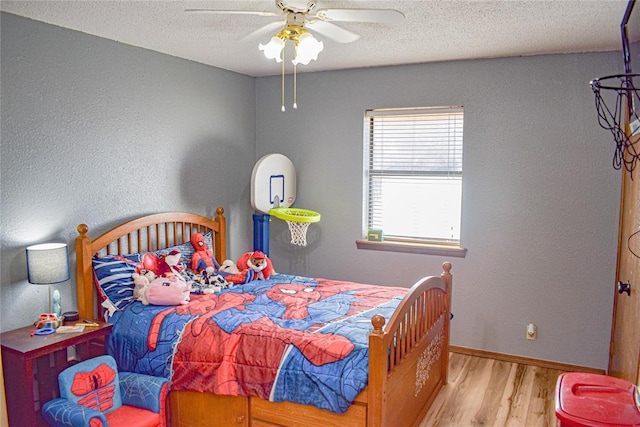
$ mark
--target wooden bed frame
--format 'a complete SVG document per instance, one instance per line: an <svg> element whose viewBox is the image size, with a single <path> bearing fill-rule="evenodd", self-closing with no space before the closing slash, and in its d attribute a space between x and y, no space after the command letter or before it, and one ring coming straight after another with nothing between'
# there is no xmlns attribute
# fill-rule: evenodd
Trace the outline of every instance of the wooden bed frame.
<svg viewBox="0 0 640 427"><path fill-rule="evenodd" d="M427 277L416 283L404 298L387 324L382 316L374 315L372 319L373 329L369 339L369 378L367 388L357 396L356 400L346 413L338 414L306 405L286 402L274 403L255 397L233 396L220 396L207 393L180 391L170 391L170 425L174 427L213 426L341 426L365 426L370 427L393 426L417 426L425 415L439 391L447 382L449 354L449 331L452 276L450 263L443 263L443 273L438 277ZM146 216L126 222L92 240L87 234L89 229L85 223L77 227L79 234L76 240L76 278L79 314L81 318L94 319L100 317L101 310L94 286L92 260L93 255L140 253L164 248L188 242L192 233L211 231L214 255L221 264L226 258L226 221L223 208L218 207L215 219L189 213L163 213Z"/></svg>

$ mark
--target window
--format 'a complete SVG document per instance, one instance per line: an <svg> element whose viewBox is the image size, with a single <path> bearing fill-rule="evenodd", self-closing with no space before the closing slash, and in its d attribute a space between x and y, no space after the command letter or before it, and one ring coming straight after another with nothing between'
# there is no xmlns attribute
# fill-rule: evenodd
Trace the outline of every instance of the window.
<svg viewBox="0 0 640 427"><path fill-rule="evenodd" d="M385 241L391 241L446 245L459 245L460 237L462 180L463 126L463 107L435 107L431 108L393 109L366 110L364 143L365 147L365 225L367 229L379 229L383 231Z"/></svg>

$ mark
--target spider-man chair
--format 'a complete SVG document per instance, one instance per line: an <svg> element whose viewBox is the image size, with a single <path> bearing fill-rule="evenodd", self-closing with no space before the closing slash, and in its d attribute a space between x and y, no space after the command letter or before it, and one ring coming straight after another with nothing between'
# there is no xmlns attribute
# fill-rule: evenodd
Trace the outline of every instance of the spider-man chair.
<svg viewBox="0 0 640 427"><path fill-rule="evenodd" d="M167 427L166 410L166 403L169 390L169 381L164 378L125 372L118 372L115 360L110 356L101 356L75 364L63 371L58 375L60 397L45 403L42 408L42 412L47 422L52 426L97 427L106 426L149 427Z"/></svg>

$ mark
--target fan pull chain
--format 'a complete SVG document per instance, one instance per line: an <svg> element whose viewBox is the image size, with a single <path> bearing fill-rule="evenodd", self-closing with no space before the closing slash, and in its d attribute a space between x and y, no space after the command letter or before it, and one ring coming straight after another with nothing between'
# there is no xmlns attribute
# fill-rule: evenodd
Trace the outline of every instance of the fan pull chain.
<svg viewBox="0 0 640 427"><path fill-rule="evenodd" d="M282 78L281 82L282 90L282 102L281 111L284 112L286 111L285 104L285 49L283 49L282 52L282 57L283 55L282 62Z"/></svg>
<svg viewBox="0 0 640 427"><path fill-rule="evenodd" d="M297 64L294 64L294 86L293 90L294 92L294 96L293 109L297 109Z"/></svg>

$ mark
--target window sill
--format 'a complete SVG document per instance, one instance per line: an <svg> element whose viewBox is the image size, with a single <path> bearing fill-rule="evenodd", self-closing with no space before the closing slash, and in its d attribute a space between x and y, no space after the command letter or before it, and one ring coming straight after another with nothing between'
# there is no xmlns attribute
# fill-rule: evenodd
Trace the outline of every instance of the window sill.
<svg viewBox="0 0 640 427"><path fill-rule="evenodd" d="M443 245L420 243L415 243L391 241L380 241L356 240L356 244L358 249L396 252L431 255L437 255L451 257L464 258L468 249L458 246Z"/></svg>

